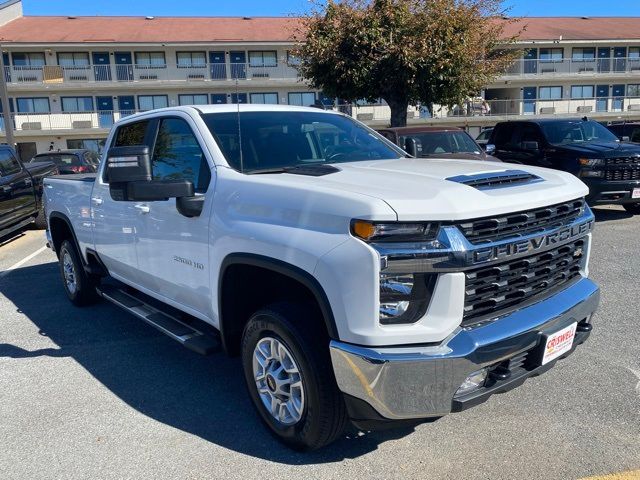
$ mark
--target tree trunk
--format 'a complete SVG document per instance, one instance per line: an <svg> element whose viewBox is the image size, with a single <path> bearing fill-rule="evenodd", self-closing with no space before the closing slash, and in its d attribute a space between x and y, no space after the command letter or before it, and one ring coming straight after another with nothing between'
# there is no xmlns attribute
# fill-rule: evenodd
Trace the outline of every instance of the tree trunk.
<svg viewBox="0 0 640 480"><path fill-rule="evenodd" d="M389 99L385 99L391 110L391 127L402 127L406 126L407 122L407 116L408 102L407 100Z"/></svg>

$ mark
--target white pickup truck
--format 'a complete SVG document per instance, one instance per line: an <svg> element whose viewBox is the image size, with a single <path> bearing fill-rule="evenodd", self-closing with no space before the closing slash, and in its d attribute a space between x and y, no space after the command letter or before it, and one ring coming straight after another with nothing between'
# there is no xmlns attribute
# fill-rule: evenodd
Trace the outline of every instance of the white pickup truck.
<svg viewBox="0 0 640 480"><path fill-rule="evenodd" d="M266 425L283 441L296 449L317 449L338 437L349 420L365 430L386 424L423 421L468 408L547 370L589 336L600 290L587 276L594 216L584 201L588 189L572 174L547 169L469 160L412 158L369 128L342 114L309 108L257 105L229 105L168 108L127 117L113 126L98 173L45 179L49 244L58 256L64 288L71 302L84 306L102 296L197 352L208 354L222 347L230 355L240 354L249 394Z"/></svg>

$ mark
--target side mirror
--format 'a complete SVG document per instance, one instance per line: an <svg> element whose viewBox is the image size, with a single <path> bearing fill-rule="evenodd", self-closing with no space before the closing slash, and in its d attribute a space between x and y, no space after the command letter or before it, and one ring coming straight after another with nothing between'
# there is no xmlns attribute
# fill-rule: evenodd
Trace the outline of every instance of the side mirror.
<svg viewBox="0 0 640 480"><path fill-rule="evenodd" d="M534 141L525 141L521 143L522 150L534 152L539 150L539 146L538 142Z"/></svg>
<svg viewBox="0 0 640 480"><path fill-rule="evenodd" d="M140 145L139 146L111 147L107 153L106 176L107 181L111 184L125 183L137 181L145 181L150 182L152 179L152 172L149 148L148 146Z"/></svg>
<svg viewBox="0 0 640 480"><path fill-rule="evenodd" d="M404 149L407 153L413 157L418 157L418 148L416 140L413 138L406 138L405 141Z"/></svg>
<svg viewBox="0 0 640 480"><path fill-rule="evenodd" d="M622 136L621 139L622 142L628 142L630 141L630 137L628 136Z"/></svg>
<svg viewBox="0 0 640 480"><path fill-rule="evenodd" d="M489 155L491 155L495 153L496 149L495 145L493 144L486 144L485 148L485 152Z"/></svg>

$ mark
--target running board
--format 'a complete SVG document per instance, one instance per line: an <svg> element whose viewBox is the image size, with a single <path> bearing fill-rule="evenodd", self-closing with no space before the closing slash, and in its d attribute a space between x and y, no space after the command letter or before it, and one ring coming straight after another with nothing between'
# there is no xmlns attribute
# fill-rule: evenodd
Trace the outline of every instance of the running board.
<svg viewBox="0 0 640 480"><path fill-rule="evenodd" d="M109 301L146 322L194 352L204 355L208 355L219 351L221 346L219 339L211 335L207 334L180 320L168 312L164 312L120 288L106 284L97 288L98 294L103 298Z"/></svg>

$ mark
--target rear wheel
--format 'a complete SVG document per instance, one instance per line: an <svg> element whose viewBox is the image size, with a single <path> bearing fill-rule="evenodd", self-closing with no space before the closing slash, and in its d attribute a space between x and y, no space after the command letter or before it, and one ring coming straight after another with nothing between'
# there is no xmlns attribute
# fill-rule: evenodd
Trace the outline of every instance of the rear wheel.
<svg viewBox="0 0 640 480"><path fill-rule="evenodd" d="M245 328L242 341L242 360L246 383L252 400L262 419L273 434L284 443L297 450L314 450L331 443L342 433L348 420L344 401L334 379L329 352L329 339L316 321L313 310L304 306L290 303L278 303L256 312L251 318Z"/></svg>
<svg viewBox="0 0 640 480"><path fill-rule="evenodd" d="M636 203L632 204L627 204L623 205L626 211L632 214L636 215L640 214L640 203Z"/></svg>
<svg viewBox="0 0 640 480"><path fill-rule="evenodd" d="M65 290L70 301L77 306L85 306L96 302L99 298L95 288L98 283L98 278L88 275L85 271L78 252L73 243L66 239L62 244L59 253L59 267Z"/></svg>

